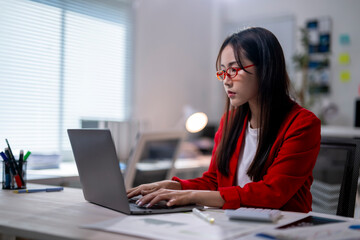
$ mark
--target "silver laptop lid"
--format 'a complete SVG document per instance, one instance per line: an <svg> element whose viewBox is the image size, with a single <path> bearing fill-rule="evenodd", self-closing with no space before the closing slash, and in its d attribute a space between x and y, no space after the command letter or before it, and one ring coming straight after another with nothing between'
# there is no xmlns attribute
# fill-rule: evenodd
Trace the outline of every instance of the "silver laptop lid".
<svg viewBox="0 0 360 240"><path fill-rule="evenodd" d="M130 214L130 210L123 178L117 157L114 143L109 129L68 129L68 133L79 175L83 190L84 197L87 201L112 209L128 214Z"/></svg>

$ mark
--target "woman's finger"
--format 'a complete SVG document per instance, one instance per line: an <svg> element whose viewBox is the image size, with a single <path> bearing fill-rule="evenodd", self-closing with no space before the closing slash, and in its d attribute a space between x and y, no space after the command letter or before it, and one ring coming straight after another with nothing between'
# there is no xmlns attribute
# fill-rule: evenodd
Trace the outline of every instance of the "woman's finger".
<svg viewBox="0 0 360 240"><path fill-rule="evenodd" d="M130 189L129 189L125 192L128 194L134 191L136 188L132 188Z"/></svg>
<svg viewBox="0 0 360 240"><path fill-rule="evenodd" d="M170 199L167 203L167 206L171 207L172 206L177 205L177 199L173 198L174 199Z"/></svg>
<svg viewBox="0 0 360 240"><path fill-rule="evenodd" d="M138 190L133 190L135 191L129 192L127 193L127 197L130 198L131 198L140 194Z"/></svg>
<svg viewBox="0 0 360 240"><path fill-rule="evenodd" d="M146 186L144 185L140 185L140 186L133 188L128 191L127 192L127 196L128 198L132 198L133 197L141 194L141 190L142 192L145 187L146 189Z"/></svg>
<svg viewBox="0 0 360 240"><path fill-rule="evenodd" d="M171 199L171 194L166 193L162 193L157 195L147 204L147 207L151 207L155 204L156 204L161 201L165 200L166 201L170 199Z"/></svg>
<svg viewBox="0 0 360 240"><path fill-rule="evenodd" d="M140 191L141 195L145 196L146 195L147 195L160 189L160 187L158 186L156 187L154 187L150 189L143 189Z"/></svg>
<svg viewBox="0 0 360 240"><path fill-rule="evenodd" d="M138 205L142 206L147 204L153 200L153 199L167 191L168 190L160 189L156 191L153 191L153 192L146 195L142 195L144 196L137 201Z"/></svg>

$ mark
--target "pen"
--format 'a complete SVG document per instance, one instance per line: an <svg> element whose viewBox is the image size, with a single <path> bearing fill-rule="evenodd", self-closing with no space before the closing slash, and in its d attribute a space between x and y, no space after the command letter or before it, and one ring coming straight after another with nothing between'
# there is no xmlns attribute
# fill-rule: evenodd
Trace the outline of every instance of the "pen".
<svg viewBox="0 0 360 240"><path fill-rule="evenodd" d="M0 154L4 161L5 162L9 161L8 160L8 159L4 152L1 152Z"/></svg>
<svg viewBox="0 0 360 240"><path fill-rule="evenodd" d="M4 152L1 152L0 154L3 159L5 167L5 187L6 189L10 188L11 178L10 172L10 168L8 160Z"/></svg>
<svg viewBox="0 0 360 240"><path fill-rule="evenodd" d="M23 160L24 162L28 160L26 159L30 156L31 152L29 151L28 151L27 152L25 155Z"/></svg>
<svg viewBox="0 0 360 240"><path fill-rule="evenodd" d="M9 157L11 161L12 159L15 160L14 156L12 152L11 148L7 139L5 139L6 142L8 147L9 153Z"/></svg>
<svg viewBox="0 0 360 240"><path fill-rule="evenodd" d="M265 238L266 239L270 239L277 240L277 238L271 235L264 233L259 233L255 235L258 237Z"/></svg>
<svg viewBox="0 0 360 240"><path fill-rule="evenodd" d="M19 173L19 168L12 154L8 148L5 149L5 153L7 156L9 161L10 167L11 170L13 174L18 188L20 188L25 185L25 183L22 177Z"/></svg>
<svg viewBox="0 0 360 240"><path fill-rule="evenodd" d="M19 159L19 172L20 170L19 174L23 176L23 163L24 151L22 150L20 150Z"/></svg>
<svg viewBox="0 0 360 240"><path fill-rule="evenodd" d="M207 214L205 214L198 209L197 208L193 208L192 211L195 215L208 222L212 224L213 222L214 224L215 219L211 217Z"/></svg>
<svg viewBox="0 0 360 240"><path fill-rule="evenodd" d="M63 189L63 187L53 187L55 188L50 188L34 189L25 189L15 190L12 192L17 193L27 193L44 192L49 192L62 191Z"/></svg>

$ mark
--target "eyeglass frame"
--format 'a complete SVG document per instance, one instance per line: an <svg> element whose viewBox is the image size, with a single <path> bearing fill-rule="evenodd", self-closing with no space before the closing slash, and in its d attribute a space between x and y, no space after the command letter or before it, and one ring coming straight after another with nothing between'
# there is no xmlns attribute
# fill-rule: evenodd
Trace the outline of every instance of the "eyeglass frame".
<svg viewBox="0 0 360 240"><path fill-rule="evenodd" d="M229 79L233 79L234 78L239 74L237 73L241 70L243 70L250 67L255 66L255 64L250 64L252 65L249 65L242 67L237 68L233 67L229 67L225 70L220 70L216 72L216 75L219 81L223 82L225 79L227 75ZM235 69L236 71L235 75L233 76L231 76L228 72L229 69ZM224 74L224 78L222 80L221 75L222 75ZM218 72L222 72L221 74Z"/></svg>

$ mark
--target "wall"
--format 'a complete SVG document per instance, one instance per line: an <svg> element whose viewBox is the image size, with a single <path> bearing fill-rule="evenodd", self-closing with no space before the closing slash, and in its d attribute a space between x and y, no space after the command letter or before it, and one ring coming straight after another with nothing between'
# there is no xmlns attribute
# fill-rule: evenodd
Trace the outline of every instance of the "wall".
<svg viewBox="0 0 360 240"><path fill-rule="evenodd" d="M144 123L147 129L153 130L173 128L178 125L181 118L184 106L189 105L199 110L211 115L214 109L222 109L221 104L214 102L211 81L216 83L215 70L215 57L211 50L217 39L213 37L216 16L213 11L215 2L207 0L184 0L180 1L172 0L139 0L134 4L136 19L135 24L136 34L134 75L135 73L134 98L134 117Z"/></svg>
<svg viewBox="0 0 360 240"><path fill-rule="evenodd" d="M360 1L354 0L313 0L272 0L184 0L180 1L172 0L137 0L134 5L135 13L135 32L134 101L134 117L144 123L148 128L153 130L170 128L177 125L185 105L190 105L208 114L211 122L217 122L222 112L224 97L222 87L214 75L215 71L215 61L218 49L222 41L225 37L223 29L228 24L244 23L249 20L262 20L280 18L284 16L292 16L295 20L294 39L299 39L299 27L303 27L306 20L324 16L331 16L333 22L331 66L331 89L330 100L336 103L339 108L339 113L332 123L336 125L352 126L354 119L354 101L358 94L360 71L356 66L360 61L360 49L356 45L360 39L360 31L356 24L360 22ZM349 33L351 40L351 45L347 48L351 55L351 63L348 67L351 73L351 81L347 83L341 83L338 76L341 68L337 62L338 54L344 50L339 44L338 38L341 33ZM295 50L299 48L299 43L294 43Z"/></svg>

